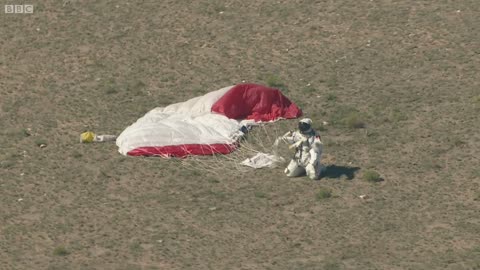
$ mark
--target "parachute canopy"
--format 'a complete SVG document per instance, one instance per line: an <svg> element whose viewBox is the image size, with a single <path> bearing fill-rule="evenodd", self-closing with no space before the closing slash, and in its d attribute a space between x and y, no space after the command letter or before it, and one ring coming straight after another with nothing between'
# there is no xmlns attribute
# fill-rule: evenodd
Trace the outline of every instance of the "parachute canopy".
<svg viewBox="0 0 480 270"><path fill-rule="evenodd" d="M235 150L238 145L237 141L244 134L242 130L247 126L254 123L275 121L279 119L288 119L300 117L302 113L300 109L277 89L255 84L241 84L223 88L189 100L164 107L159 107L150 111L124 130L115 141L122 155L142 156L182 157L193 155L227 154Z"/></svg>

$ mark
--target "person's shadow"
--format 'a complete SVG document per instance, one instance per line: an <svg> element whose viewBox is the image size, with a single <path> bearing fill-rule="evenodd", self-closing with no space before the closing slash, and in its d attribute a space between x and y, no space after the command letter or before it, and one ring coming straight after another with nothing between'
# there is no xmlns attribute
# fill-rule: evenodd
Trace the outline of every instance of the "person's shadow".
<svg viewBox="0 0 480 270"><path fill-rule="evenodd" d="M344 175L346 176L347 180L351 180L355 177L355 173L360 169L359 167L341 166L333 165L330 165L326 166L324 171L321 174L321 178L340 178Z"/></svg>

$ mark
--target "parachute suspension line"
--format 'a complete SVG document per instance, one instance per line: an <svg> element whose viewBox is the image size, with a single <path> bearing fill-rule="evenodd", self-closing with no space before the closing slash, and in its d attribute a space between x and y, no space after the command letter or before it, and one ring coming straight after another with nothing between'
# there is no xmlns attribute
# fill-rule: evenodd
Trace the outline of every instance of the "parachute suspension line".
<svg viewBox="0 0 480 270"><path fill-rule="evenodd" d="M191 155L187 155L186 158L182 159L182 165L188 168L195 167L193 168L197 169L210 173L217 175L219 174L218 168L207 162L202 161L202 156L199 156L193 155L193 153L187 150L187 149L184 145L183 147L184 151ZM210 146L210 151L206 150L203 147L201 150L203 155L214 155L214 149Z"/></svg>
<svg viewBox="0 0 480 270"><path fill-rule="evenodd" d="M195 155L191 155L182 160L182 165L190 169L202 171L209 174L213 174L217 176L236 175L250 172L255 169L242 164L243 161L252 157L259 153L263 153L272 154L278 158L289 156L289 152L278 151L280 142L279 137L284 133L281 128L276 125L271 125L267 124L261 124L251 129L245 137L241 138L233 145L226 145L226 147L232 147L232 152L225 155L215 154L215 149L212 145L202 149L203 156ZM282 150L288 151L288 149L281 147Z"/></svg>
<svg viewBox="0 0 480 270"><path fill-rule="evenodd" d="M270 137L270 135L267 131L264 125L262 125L262 129L264 132L269 142L269 145L273 145L273 143Z"/></svg>
<svg viewBox="0 0 480 270"><path fill-rule="evenodd" d="M192 157L188 157L182 160L182 165L186 167L187 168L192 168L200 170L209 173L213 174L218 175L221 173L212 168L212 166L203 161L202 161L201 157L193 156Z"/></svg>

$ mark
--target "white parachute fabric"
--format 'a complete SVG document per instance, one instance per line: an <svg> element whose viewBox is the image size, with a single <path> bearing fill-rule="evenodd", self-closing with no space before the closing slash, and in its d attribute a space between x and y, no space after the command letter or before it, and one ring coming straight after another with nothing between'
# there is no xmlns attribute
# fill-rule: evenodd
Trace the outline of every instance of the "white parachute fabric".
<svg viewBox="0 0 480 270"><path fill-rule="evenodd" d="M236 142L239 136L244 135L240 130L242 125L238 120L230 119L223 115L211 112L212 105L234 86L229 86L202 96L193 98L187 101L173 104L165 107L159 107L150 111L124 130L119 136L116 141L120 153L125 155L132 150L141 147L152 147L178 145L193 144L211 145L212 144L232 144Z"/></svg>
<svg viewBox="0 0 480 270"><path fill-rule="evenodd" d="M256 155L250 158L244 160L241 164L257 169L267 167L271 167L269 168L275 167L280 163L281 163L285 162L285 159L277 155L268 154L264 153L257 153Z"/></svg>

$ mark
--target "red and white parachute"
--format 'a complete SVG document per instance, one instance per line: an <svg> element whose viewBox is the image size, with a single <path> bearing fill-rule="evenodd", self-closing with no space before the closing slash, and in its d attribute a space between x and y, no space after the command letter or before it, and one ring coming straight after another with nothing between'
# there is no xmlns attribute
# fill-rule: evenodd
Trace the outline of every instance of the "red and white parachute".
<svg viewBox="0 0 480 270"><path fill-rule="evenodd" d="M223 88L189 100L164 107L155 108L147 113L133 124L125 129L119 136L116 141L120 153L124 155L141 156L184 157L190 155L228 154L236 149L239 137L243 135L242 127L261 122L269 122L281 119L288 119L300 117L302 113L300 109L277 89L255 84L241 84Z"/></svg>

